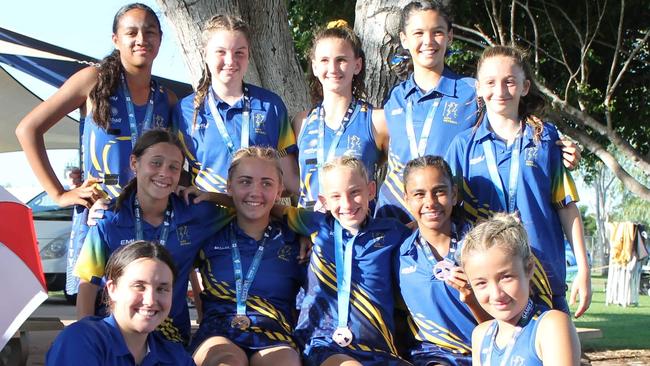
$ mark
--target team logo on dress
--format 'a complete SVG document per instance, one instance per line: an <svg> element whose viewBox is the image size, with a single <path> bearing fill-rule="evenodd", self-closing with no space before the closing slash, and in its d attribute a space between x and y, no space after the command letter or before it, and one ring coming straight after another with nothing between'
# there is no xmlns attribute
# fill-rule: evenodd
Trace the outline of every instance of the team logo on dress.
<svg viewBox="0 0 650 366"><path fill-rule="evenodd" d="M469 164L471 165L475 165L485 160L485 157L486 156L483 155L470 159Z"/></svg>
<svg viewBox="0 0 650 366"><path fill-rule="evenodd" d="M518 355L513 357L512 358L509 364L512 366L524 366L525 364L525 359L522 357Z"/></svg>
<svg viewBox="0 0 650 366"><path fill-rule="evenodd" d="M525 149L525 155L526 159L525 162L526 166L533 167L537 167L537 163L536 163L539 151L539 150L538 146L533 146Z"/></svg>
<svg viewBox="0 0 650 366"><path fill-rule="evenodd" d="M163 128L164 126L164 121L165 123L164 117L158 114L155 114L153 120L152 128Z"/></svg>
<svg viewBox="0 0 650 366"><path fill-rule="evenodd" d="M262 113L254 113L253 116L253 120L255 127L255 132L258 134L266 134L265 127L265 115Z"/></svg>
<svg viewBox="0 0 650 366"><path fill-rule="evenodd" d="M189 231L189 229L187 225L180 225L182 226L178 226L176 230L178 239L181 246L188 245L192 244L191 243Z"/></svg>
<svg viewBox="0 0 650 366"><path fill-rule="evenodd" d="M285 245L279 249L277 253L278 259L288 262L290 261L291 255L291 246L287 245Z"/></svg>
<svg viewBox="0 0 650 366"><path fill-rule="evenodd" d="M376 248L380 248L384 247L384 240L385 234L380 232L371 232L372 238L367 245L371 245Z"/></svg>
<svg viewBox="0 0 650 366"><path fill-rule="evenodd" d="M445 105L443 113L443 121L446 123L454 124L458 124L457 120L458 116L458 103L454 102L445 102Z"/></svg>
<svg viewBox="0 0 650 366"><path fill-rule="evenodd" d="M109 100L113 101L117 101L118 99L118 97L116 96L111 96L110 95Z"/></svg>
<svg viewBox="0 0 650 366"><path fill-rule="evenodd" d="M401 274L410 274L416 272L417 268L416 264L411 266L405 267L400 270Z"/></svg>
<svg viewBox="0 0 650 366"><path fill-rule="evenodd" d="M358 155L354 153L359 153L361 149L361 140L359 136L355 135L352 135L348 137L347 150L345 154L346 155L355 156ZM352 154L349 153L351 152Z"/></svg>
<svg viewBox="0 0 650 366"><path fill-rule="evenodd" d="M403 112L403 108L396 108L391 111L391 115L393 116L402 114Z"/></svg>
<svg viewBox="0 0 650 366"><path fill-rule="evenodd" d="M115 107L111 107L111 115L113 116L117 116L119 112L117 108Z"/></svg>
<svg viewBox="0 0 650 366"><path fill-rule="evenodd" d="M120 240L120 245L122 246L130 244L136 241L134 240L136 239L130 238L132 239L124 239Z"/></svg>

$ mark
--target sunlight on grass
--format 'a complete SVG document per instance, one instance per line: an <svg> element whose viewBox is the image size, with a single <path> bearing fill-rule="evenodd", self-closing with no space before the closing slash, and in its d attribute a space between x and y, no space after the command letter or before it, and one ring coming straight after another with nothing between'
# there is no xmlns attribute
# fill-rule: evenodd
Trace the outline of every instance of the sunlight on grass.
<svg viewBox="0 0 650 366"><path fill-rule="evenodd" d="M639 306L623 307L616 305L605 306L605 278L594 277L592 281L593 293L592 303L586 314L575 320L576 327L595 328L601 329L604 338L585 341L582 346L583 350L591 351L596 350L633 349L645 349L650 348L650 295L639 295ZM571 308L575 310L575 306Z"/></svg>

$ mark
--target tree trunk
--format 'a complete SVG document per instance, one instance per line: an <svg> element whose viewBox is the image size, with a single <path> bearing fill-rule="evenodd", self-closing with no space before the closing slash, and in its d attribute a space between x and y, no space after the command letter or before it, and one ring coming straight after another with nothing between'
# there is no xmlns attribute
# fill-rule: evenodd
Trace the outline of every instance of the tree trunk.
<svg viewBox="0 0 650 366"><path fill-rule="evenodd" d="M366 85L368 93L368 101L380 108L388 92L398 79L390 69L387 62L399 46L399 20L401 8L410 2L409 0L357 0L355 14L354 30L361 40L365 54L366 66Z"/></svg>
<svg viewBox="0 0 650 366"><path fill-rule="evenodd" d="M186 64L190 72L193 85L198 82L204 62L202 57L201 26L215 14L227 14L239 16L249 24L251 32L250 61L245 81L273 91L281 96L289 111L289 118L308 107L308 89L303 73L297 61L288 25L287 7L284 0L200 0L196 1L184 0L157 0L161 9L176 31Z"/></svg>

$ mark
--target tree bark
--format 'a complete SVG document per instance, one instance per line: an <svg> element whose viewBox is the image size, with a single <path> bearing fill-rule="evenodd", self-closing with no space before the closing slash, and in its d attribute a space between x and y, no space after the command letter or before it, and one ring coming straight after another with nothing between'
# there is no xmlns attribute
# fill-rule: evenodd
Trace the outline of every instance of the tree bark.
<svg viewBox="0 0 650 366"><path fill-rule="evenodd" d="M410 2L409 0L377 0L371 1L357 0L356 4L354 28L362 43L366 62L366 84L368 95L368 101L377 107L381 107L384 100L392 86L396 83L398 77L389 69L388 60L396 51L400 44L399 35L399 21L401 8Z"/></svg>
<svg viewBox="0 0 650 366"><path fill-rule="evenodd" d="M280 95L285 103L289 112L289 118L308 107L308 89L303 73L297 61L288 25L286 3L282 0L200 0L196 1L184 0L157 0L161 9L176 31L186 64L190 72L192 83L195 87L201 75L204 63L202 54L201 29L204 23L216 14L228 14L242 17L249 25L251 32L250 59L246 82L266 88Z"/></svg>

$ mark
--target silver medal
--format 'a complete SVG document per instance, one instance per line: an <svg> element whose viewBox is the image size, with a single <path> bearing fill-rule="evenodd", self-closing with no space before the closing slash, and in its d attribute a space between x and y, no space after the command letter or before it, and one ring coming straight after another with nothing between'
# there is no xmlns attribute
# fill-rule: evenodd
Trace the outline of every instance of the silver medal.
<svg viewBox="0 0 650 366"><path fill-rule="evenodd" d="M332 333L332 338L338 345L342 347L346 347L351 344L353 337L353 335L350 329L346 327L339 327Z"/></svg>
<svg viewBox="0 0 650 366"><path fill-rule="evenodd" d="M452 268L456 265L450 261L446 260L442 260L438 262L437 262L434 267L433 269L433 273L436 279L443 281L447 280L450 276Z"/></svg>

